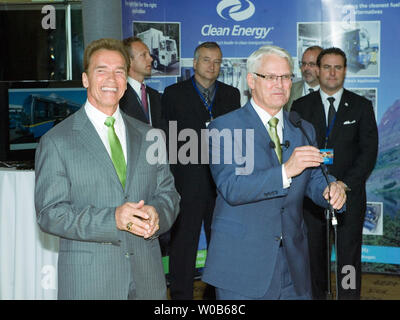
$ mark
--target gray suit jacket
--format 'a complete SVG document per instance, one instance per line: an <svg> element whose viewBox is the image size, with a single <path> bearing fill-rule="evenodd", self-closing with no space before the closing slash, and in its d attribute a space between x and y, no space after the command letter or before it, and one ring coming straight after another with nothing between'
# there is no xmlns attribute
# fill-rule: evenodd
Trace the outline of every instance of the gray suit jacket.
<svg viewBox="0 0 400 320"><path fill-rule="evenodd" d="M290 112L291 107L293 102L297 99L301 97L302 97L303 93L304 84L304 80L300 80L292 84L291 92L290 95L289 99L287 103L284 107L284 110Z"/></svg>
<svg viewBox="0 0 400 320"><path fill-rule="evenodd" d="M170 172L168 164L149 164L146 160L146 151L152 143L145 140L146 134L151 127L122 113L126 129L127 151L127 175L125 191L119 180L109 155L83 107L74 114L60 123L42 137L36 152L36 170L35 203L38 222L42 230L60 237L60 246L58 266L58 299L166 299L166 286L159 243L157 236L147 240L116 228L115 211L117 207L128 201L137 202L143 199L146 203L155 207L160 219L158 235L167 231L175 221L178 211L180 198L174 187L174 179Z"/></svg>

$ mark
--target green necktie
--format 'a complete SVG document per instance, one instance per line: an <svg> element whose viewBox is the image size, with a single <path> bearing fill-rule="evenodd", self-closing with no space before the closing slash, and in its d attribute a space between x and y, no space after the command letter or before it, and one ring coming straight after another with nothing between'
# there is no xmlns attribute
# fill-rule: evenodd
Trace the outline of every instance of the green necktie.
<svg viewBox="0 0 400 320"><path fill-rule="evenodd" d="M268 121L269 126L268 131L272 141L274 142L275 148L274 148L278 158L279 162L282 163L282 153L281 146L278 134L277 133L277 125L279 121L280 120L274 117Z"/></svg>
<svg viewBox="0 0 400 320"><path fill-rule="evenodd" d="M111 158L122 186L125 187L126 175L126 164L121 144L115 132L114 125L115 119L112 117L107 117L107 118L104 124L108 127L108 138L110 146L111 152Z"/></svg>

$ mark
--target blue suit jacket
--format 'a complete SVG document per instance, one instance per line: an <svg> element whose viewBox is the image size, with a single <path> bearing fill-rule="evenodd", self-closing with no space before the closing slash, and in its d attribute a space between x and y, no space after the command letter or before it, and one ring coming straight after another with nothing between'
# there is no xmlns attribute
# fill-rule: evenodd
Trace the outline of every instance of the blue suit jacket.
<svg viewBox="0 0 400 320"><path fill-rule="evenodd" d="M302 215L303 199L305 194L321 206L326 207L328 202L321 196L326 186L326 182L319 168L307 169L293 179L289 188L284 189L282 181L282 169L274 150L270 145L271 140L265 127L251 104L247 103L244 107L220 117L210 124L209 129L225 130L225 135L233 137L220 144L216 139L210 139L210 168L217 187L218 194L212 224L212 233L203 277L204 281L217 287L237 292L243 295L256 298L264 295L270 284L277 256L280 236L282 235L289 268L296 292L300 295L311 294L310 275L306 229ZM289 148L282 147L283 163L287 161L295 148L308 144L300 129L294 127L288 120L288 113L284 110L284 120L283 141L290 141ZM242 155L246 155L246 147L249 154L254 157L254 167L244 164ZM308 122L303 121L303 126L313 141L315 141L315 131ZM234 155L232 163L227 163L222 156L230 151ZM220 155L220 163L212 164L214 155ZM242 129L243 135L235 134L234 129ZM254 139L251 139L251 131L247 131L247 142L245 129L254 131ZM248 174L238 175L238 168ZM255 153L250 152L253 144ZM243 146L241 150L237 149L239 145Z"/></svg>

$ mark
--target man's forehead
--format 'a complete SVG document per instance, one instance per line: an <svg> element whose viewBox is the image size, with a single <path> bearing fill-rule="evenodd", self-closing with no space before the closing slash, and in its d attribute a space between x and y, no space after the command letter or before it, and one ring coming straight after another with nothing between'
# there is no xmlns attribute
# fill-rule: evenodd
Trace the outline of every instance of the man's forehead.
<svg viewBox="0 0 400 320"><path fill-rule="evenodd" d="M281 68L287 69L290 73L290 67L289 63L286 58L274 54L270 54L268 55L264 55L260 60L258 65L258 69L261 69L265 71L269 70L278 69L276 68L283 69Z"/></svg>
<svg viewBox="0 0 400 320"><path fill-rule="evenodd" d="M148 49L147 45L142 42L136 41L138 42L133 42L131 45L132 49L139 52L148 51L150 50Z"/></svg>
<svg viewBox="0 0 400 320"><path fill-rule="evenodd" d="M222 56L221 51L217 48L201 48L199 51L199 56L204 57L209 57L217 55L220 57Z"/></svg>
<svg viewBox="0 0 400 320"><path fill-rule="evenodd" d="M328 64L333 65L331 64L338 65L344 65L344 59L341 55L333 54L325 54L321 59L321 64Z"/></svg>
<svg viewBox="0 0 400 320"><path fill-rule="evenodd" d="M89 67L89 68L96 69L102 69L110 67L110 66L115 67L118 69L125 69L126 67L125 60L123 56L119 51L104 49L100 49L93 53L93 54L90 60Z"/></svg>
<svg viewBox="0 0 400 320"><path fill-rule="evenodd" d="M310 59L312 58L316 60L316 59L318 56L320 52L319 50L309 50L305 52L304 51L303 58L304 59L308 59L306 58Z"/></svg>
<svg viewBox="0 0 400 320"><path fill-rule="evenodd" d="M115 60L119 59L124 62L124 58L120 51L115 50L103 49L99 49L92 53L91 60Z"/></svg>

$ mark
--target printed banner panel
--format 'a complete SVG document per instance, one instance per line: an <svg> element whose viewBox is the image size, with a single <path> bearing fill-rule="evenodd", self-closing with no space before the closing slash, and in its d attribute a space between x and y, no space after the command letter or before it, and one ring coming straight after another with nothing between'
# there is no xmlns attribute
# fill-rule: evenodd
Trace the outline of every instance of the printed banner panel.
<svg viewBox="0 0 400 320"><path fill-rule="evenodd" d="M301 78L298 61L306 47L317 44L323 47L337 46L345 51L348 61L348 67L345 87L372 100L379 130L379 153L376 166L367 183L367 209L364 227L363 268L367 271L374 271L400 273L399 251L400 241L400 94L397 77L400 73L398 54L400 50L400 2L376 0L307 0L303 1L225 0L216 1L146 0L140 1L122 0L123 37L135 35L141 37L149 47L154 58L152 78L146 81L149 85L162 92L166 86L190 77L193 72L192 67L193 53L196 46L205 41L216 41L221 47L224 58L219 79L238 88L242 94L241 103L245 105L249 94L246 82L246 58L261 45L273 44L285 48L293 56L295 63L295 73L297 80ZM199 249L205 249L204 237L200 240ZM374 254L365 254L365 249Z"/></svg>

